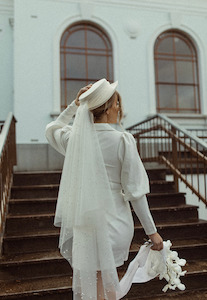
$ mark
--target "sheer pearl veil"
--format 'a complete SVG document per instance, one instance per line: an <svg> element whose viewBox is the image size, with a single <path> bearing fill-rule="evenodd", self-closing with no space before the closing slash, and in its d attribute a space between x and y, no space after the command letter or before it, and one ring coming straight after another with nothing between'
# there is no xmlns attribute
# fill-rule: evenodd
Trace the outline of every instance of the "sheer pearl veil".
<svg viewBox="0 0 207 300"><path fill-rule="evenodd" d="M97 271L100 269L104 288L104 295L100 295L108 299L109 295L119 291L120 287L112 249L109 238L107 224L107 215L117 215L107 174L98 138L93 121L93 114L89 111L87 102L83 101L79 107L76 114L68 142L65 158L60 186L57 204L54 225L61 227L59 243L60 253L66 258L73 268L73 293L80 293L83 299L97 299Z"/></svg>

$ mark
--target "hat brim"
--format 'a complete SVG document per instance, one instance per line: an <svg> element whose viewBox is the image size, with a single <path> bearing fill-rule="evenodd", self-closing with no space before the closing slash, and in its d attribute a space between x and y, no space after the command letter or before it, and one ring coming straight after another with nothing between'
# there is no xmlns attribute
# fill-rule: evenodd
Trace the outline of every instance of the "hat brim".
<svg viewBox="0 0 207 300"><path fill-rule="evenodd" d="M104 80L105 79L103 79L94 83L91 88L90 87L87 91L80 95L79 100L82 102L86 100L91 99L97 95L97 91L99 88L101 84ZM102 100L96 105L97 106L92 108L94 109L102 105L108 101L115 92L118 85L118 81L116 81L110 84L110 90L107 91L106 97L102 98Z"/></svg>

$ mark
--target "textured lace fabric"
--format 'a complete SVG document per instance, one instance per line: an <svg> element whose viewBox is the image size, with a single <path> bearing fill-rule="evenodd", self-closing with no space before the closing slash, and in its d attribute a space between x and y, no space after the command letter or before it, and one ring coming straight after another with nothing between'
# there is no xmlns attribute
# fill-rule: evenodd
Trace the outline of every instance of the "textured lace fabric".
<svg viewBox="0 0 207 300"><path fill-rule="evenodd" d="M117 273L112 249L109 237L109 232L107 222L107 215L111 215L115 217L117 215L116 208L114 204L111 190L104 163L102 154L94 125L91 118L91 114L88 109L87 104L82 104L79 108L76 115L68 143L60 186L57 205L56 209L55 224L61 226L59 245L61 254L70 262L73 268L73 289L74 293L81 293L82 299L97 299L97 294L96 279L98 270L101 271L105 297L107 299L109 294L113 293L119 290L119 281Z"/></svg>
<svg viewBox="0 0 207 300"><path fill-rule="evenodd" d="M151 232L155 227L148 208L145 203L146 199L143 195L149 192L149 185L146 172L138 155L135 141L132 135L126 132L119 132L106 123L96 124L91 123L91 116L86 107L81 106L78 110L74 102L65 109L56 120L47 125L46 136L51 146L64 155L65 159L55 217L55 225L61 227L59 246L62 254L70 263L73 267L73 287L75 299L80 299L81 295L85 299L96 299L96 276L99 269L102 273L106 295L100 296L107 298L119 290L119 286L116 268L124 263L127 258L134 230L133 221L128 201L137 202L139 213L142 217L143 225L146 233ZM77 114L73 126L68 125L77 110ZM124 189L125 195L120 191ZM106 214L108 223L106 225Z"/></svg>

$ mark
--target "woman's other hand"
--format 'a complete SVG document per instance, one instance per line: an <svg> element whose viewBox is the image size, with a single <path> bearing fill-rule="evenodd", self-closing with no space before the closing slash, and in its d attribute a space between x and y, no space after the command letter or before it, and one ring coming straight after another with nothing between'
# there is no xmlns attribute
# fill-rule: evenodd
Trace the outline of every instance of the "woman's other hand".
<svg viewBox="0 0 207 300"><path fill-rule="evenodd" d="M150 240L151 238L152 244L153 244L151 248L152 250L156 250L159 251L163 249L163 240L161 236L160 237L159 233L155 232L157 233L155 233L151 235L149 235Z"/></svg>
<svg viewBox="0 0 207 300"><path fill-rule="evenodd" d="M80 103L79 99L80 95L87 91L87 90L91 88L92 84L90 84L86 86L82 88L81 88L77 94L75 101L75 103L78 107L80 104Z"/></svg>

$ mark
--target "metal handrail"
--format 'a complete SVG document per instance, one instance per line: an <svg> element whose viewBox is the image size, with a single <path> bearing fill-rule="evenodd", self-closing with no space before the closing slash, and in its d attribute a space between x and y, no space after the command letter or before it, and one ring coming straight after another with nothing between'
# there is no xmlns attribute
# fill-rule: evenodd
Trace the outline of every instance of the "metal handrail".
<svg viewBox="0 0 207 300"><path fill-rule="evenodd" d="M180 131L188 137L195 141L195 142L203 147L207 150L207 144L204 142L199 138L193 134L191 133L187 130L183 128L175 122L166 116L161 114L157 114L160 118L164 120L170 124L175 128Z"/></svg>
<svg viewBox="0 0 207 300"><path fill-rule="evenodd" d="M4 235L5 223L6 217L8 204L12 182L13 174L13 166L16 165L16 142L15 125L16 121L12 113L9 113L7 118L3 126L2 130L0 134L0 203L0 255L2 251L3 233Z"/></svg>
<svg viewBox="0 0 207 300"><path fill-rule="evenodd" d="M191 133L187 130L183 128L178 124L172 120L168 117L164 115L160 114L156 114L156 115L146 118L146 120L139 122L125 129L129 131L130 131L134 129L134 128L139 126L143 124L156 118L157 117L164 120L170 124L175 128L180 131L188 137L190 138L200 145L206 149L207 149L207 146L205 142L204 142L199 138L195 135Z"/></svg>
<svg viewBox="0 0 207 300"><path fill-rule="evenodd" d="M158 114L145 119L145 120L127 128L134 136L137 141L137 147L143 162L157 161L163 163L169 168L174 176L175 187L178 192L179 188L179 179L185 183L197 197L207 205L207 144L202 140L182 127L178 124L162 114Z"/></svg>

